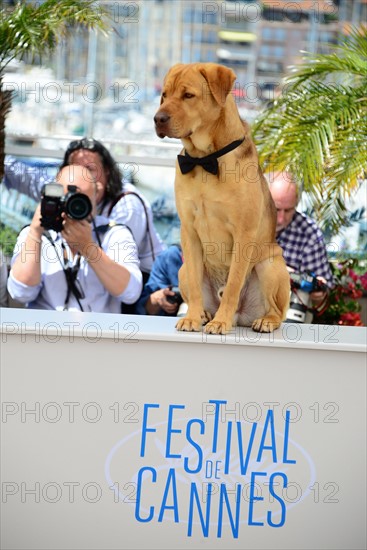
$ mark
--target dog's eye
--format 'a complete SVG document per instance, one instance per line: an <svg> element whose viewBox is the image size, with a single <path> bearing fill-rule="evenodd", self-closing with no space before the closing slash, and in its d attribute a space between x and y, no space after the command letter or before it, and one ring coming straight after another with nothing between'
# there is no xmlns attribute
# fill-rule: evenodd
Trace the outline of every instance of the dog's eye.
<svg viewBox="0 0 367 550"><path fill-rule="evenodd" d="M194 95L190 93L186 92L188 93L185 93L183 97L186 99L189 99L194 97Z"/></svg>
<svg viewBox="0 0 367 550"><path fill-rule="evenodd" d="M163 92L161 96L162 98L166 98L166 94L167 96L166 92Z"/></svg>

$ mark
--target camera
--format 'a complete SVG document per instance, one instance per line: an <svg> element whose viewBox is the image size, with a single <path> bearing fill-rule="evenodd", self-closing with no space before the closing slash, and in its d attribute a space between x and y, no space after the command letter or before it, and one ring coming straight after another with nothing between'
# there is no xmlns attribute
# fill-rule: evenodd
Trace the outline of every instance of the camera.
<svg viewBox="0 0 367 550"><path fill-rule="evenodd" d="M171 290L176 294L172 295L167 295L166 298L168 302L172 304L176 304L180 305L183 301L180 291L178 287L172 286L174 287L170 287L170 291Z"/></svg>
<svg viewBox="0 0 367 550"><path fill-rule="evenodd" d="M307 271L302 273L292 272L290 273L291 285L291 292L290 305L285 322L302 323L311 323L313 318L312 308L309 307L310 299L310 293L317 291L327 291L327 285L321 282L312 271Z"/></svg>
<svg viewBox="0 0 367 550"><path fill-rule="evenodd" d="M62 213L64 212L71 218L77 220L82 220L88 217L92 210L92 205L88 196L77 191L77 187L73 185L68 185L68 192L64 195L63 185L56 183L48 183L43 186L41 193L41 226L48 230L52 229L57 232L62 231L63 225Z"/></svg>

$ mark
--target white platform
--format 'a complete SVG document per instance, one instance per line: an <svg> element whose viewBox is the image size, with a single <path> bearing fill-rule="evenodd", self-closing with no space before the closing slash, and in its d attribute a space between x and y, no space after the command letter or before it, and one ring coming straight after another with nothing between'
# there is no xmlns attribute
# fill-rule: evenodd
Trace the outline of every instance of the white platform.
<svg viewBox="0 0 367 550"><path fill-rule="evenodd" d="M175 331L175 319L168 318L1 309L1 480L2 484L1 547L8 549L224 549L361 549L366 547L366 328L307 325L284 325L272 335L260 335L241 327L224 337Z"/></svg>

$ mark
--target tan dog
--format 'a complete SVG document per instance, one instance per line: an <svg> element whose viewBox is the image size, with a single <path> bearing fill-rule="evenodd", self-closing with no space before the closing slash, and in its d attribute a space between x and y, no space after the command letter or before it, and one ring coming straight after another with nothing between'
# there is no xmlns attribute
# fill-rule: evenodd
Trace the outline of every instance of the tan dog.
<svg viewBox="0 0 367 550"><path fill-rule="evenodd" d="M289 306L290 280L280 247L275 242L276 211L265 179L259 166L257 153L247 124L241 120L231 90L237 75L229 68L212 63L178 64L172 67L165 78L160 107L154 118L157 135L162 138L167 136L181 139L184 147L176 166L175 191L177 209L181 223L181 235L184 263L179 273L180 290L188 308L186 316L177 322L177 329L187 331L199 331L204 323L206 333L226 333L235 325L252 326L255 331L270 332L277 328L284 319ZM186 165L196 161L195 157L207 167ZM203 158L218 151L219 158ZM215 174L217 164L219 173Z"/></svg>

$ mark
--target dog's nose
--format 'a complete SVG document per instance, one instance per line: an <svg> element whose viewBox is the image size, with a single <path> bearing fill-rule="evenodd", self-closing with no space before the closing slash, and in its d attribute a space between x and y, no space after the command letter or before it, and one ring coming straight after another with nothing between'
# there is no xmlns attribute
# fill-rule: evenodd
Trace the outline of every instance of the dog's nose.
<svg viewBox="0 0 367 550"><path fill-rule="evenodd" d="M167 123L170 119L170 116L165 112L159 112L155 115L154 120L155 124L158 125L163 125Z"/></svg>

